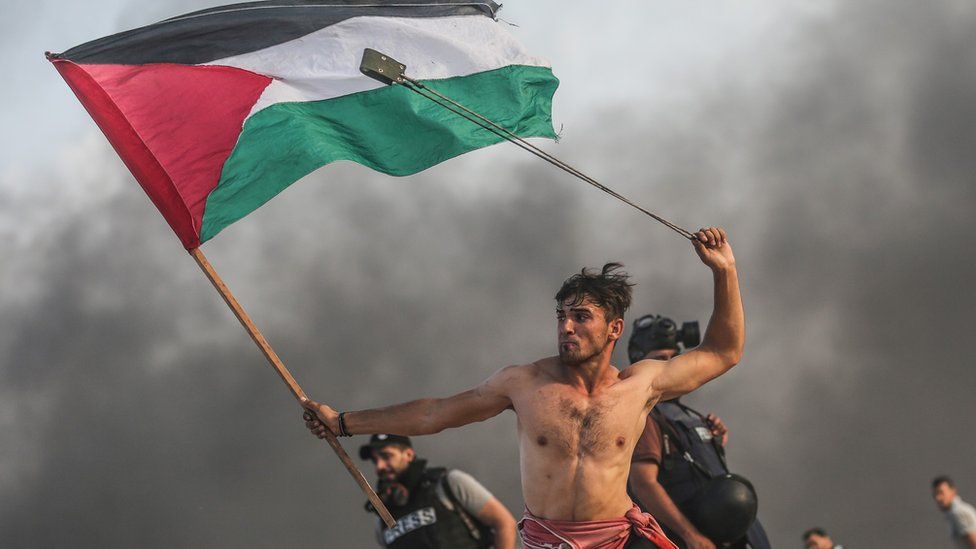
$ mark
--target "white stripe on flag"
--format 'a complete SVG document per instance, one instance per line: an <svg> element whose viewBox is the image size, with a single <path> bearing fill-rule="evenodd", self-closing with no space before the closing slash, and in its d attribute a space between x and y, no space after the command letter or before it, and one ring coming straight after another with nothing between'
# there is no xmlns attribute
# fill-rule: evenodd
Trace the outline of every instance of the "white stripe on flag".
<svg viewBox="0 0 976 549"><path fill-rule="evenodd" d="M519 42L495 21L484 16L454 16L433 18L358 17L349 19L299 38L252 52L213 61L205 64L236 67L275 78L251 109L249 116L276 103L317 101L379 88L382 84L361 74L359 68L364 48L371 48L389 55L406 65L408 76L418 79L436 79L473 74L512 65L550 66L546 60L528 54Z"/></svg>

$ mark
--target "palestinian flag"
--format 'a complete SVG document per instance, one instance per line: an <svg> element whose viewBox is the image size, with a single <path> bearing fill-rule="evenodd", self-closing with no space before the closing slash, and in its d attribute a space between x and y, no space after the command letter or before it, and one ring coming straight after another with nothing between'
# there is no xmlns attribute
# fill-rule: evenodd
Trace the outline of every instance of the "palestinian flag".
<svg viewBox="0 0 976 549"><path fill-rule="evenodd" d="M530 55L494 18L499 6L493 2L340 0L315 1L281 0L243 3L199 11L87 43L49 57L188 250L196 248L230 224L252 212L298 179L335 160L349 160L393 176L409 175L466 152L502 141L499 137L402 86L386 86L358 72L364 48L379 50L406 64L408 75L522 136L555 137L551 121L551 99L558 83L545 60Z"/></svg>

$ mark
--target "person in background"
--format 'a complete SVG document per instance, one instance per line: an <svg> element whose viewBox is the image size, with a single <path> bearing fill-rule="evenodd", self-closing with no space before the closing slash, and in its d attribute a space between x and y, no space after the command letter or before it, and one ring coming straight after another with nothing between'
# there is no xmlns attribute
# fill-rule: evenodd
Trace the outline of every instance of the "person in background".
<svg viewBox="0 0 976 549"><path fill-rule="evenodd" d="M714 549L717 543L700 530L693 520L697 504L705 498L699 496L711 480L730 476L725 461L725 447L728 440L728 430L720 418L714 414L703 415L682 403L679 398L659 403L649 415L633 454L628 487L643 508L659 520L669 537L681 547L691 549ZM700 337L697 322L684 323L680 330L672 319L657 315L646 315L635 320L628 346L628 353L631 363L646 359L670 360L681 353L681 347L688 349L699 345ZM768 549L770 545L761 524L755 519L753 512L733 513L717 513L726 524L718 526L735 528L742 537L720 546L743 548Z"/></svg>
<svg viewBox="0 0 976 549"><path fill-rule="evenodd" d="M834 543L832 539L824 529L819 527L813 527L804 532L803 539L805 549L843 549L843 547Z"/></svg>
<svg viewBox="0 0 976 549"><path fill-rule="evenodd" d="M950 535L957 548L976 549L976 509L961 499L953 482L948 476L938 476L932 482L932 495L937 505L944 513L950 524Z"/></svg>
<svg viewBox="0 0 976 549"><path fill-rule="evenodd" d="M391 549L514 549L517 533L515 519L499 500L470 475L460 470L428 466L426 460L418 459L410 439L404 436L380 434L372 436L359 450L360 458L373 462L378 479L376 491L397 522L393 528L387 528L377 516L377 540L380 546ZM367 509L373 511L372 506L367 503Z"/></svg>

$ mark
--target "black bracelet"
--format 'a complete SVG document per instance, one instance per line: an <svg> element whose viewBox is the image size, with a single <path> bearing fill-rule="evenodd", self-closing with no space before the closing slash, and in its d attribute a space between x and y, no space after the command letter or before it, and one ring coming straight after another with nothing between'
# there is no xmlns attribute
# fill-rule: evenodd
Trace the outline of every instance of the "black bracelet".
<svg viewBox="0 0 976 549"><path fill-rule="evenodd" d="M345 417L346 412L340 412L338 416L338 424L339 430L338 437L348 437L352 436L347 430L345 424L344 415Z"/></svg>

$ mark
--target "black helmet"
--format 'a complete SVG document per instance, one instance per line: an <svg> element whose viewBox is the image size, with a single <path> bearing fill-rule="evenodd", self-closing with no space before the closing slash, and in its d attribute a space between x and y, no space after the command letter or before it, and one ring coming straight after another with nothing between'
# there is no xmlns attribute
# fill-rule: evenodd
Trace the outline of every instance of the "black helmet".
<svg viewBox="0 0 976 549"><path fill-rule="evenodd" d="M699 326L697 321L683 323L680 330L672 319L658 315L645 315L634 321L633 330L628 345L628 354L631 364L640 360L650 351L662 349L671 349L680 350L679 343L686 349L696 346L700 343L700 335Z"/></svg>
<svg viewBox="0 0 976 549"><path fill-rule="evenodd" d="M394 434L373 434L370 438L368 443L359 447L359 455L362 460L367 461L372 460L372 452L383 448L390 445L397 445L412 448L411 440L408 437Z"/></svg>
<svg viewBox="0 0 976 549"><path fill-rule="evenodd" d="M752 525L756 518L758 507L758 499L753 485L744 477L734 474L724 474L710 479L698 492L691 504L690 519L700 532L716 544L729 543L741 539Z"/></svg>

